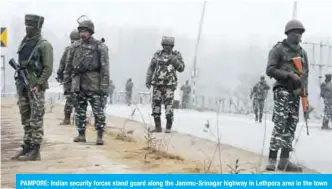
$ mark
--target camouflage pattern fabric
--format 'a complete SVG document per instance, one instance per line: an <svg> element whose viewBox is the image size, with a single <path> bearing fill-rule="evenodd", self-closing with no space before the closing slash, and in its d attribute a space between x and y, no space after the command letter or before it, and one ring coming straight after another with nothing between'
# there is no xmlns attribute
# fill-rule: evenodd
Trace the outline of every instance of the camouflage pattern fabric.
<svg viewBox="0 0 332 189"><path fill-rule="evenodd" d="M65 67L65 65L66 61L70 46L67 46L64 51L61 57L58 70L57 71L57 77L60 82L64 81L63 80L63 74Z"/></svg>
<svg viewBox="0 0 332 189"><path fill-rule="evenodd" d="M94 115L95 121L95 127L97 131L103 131L105 126L105 121L106 119L104 109L105 105L104 101L105 97L100 95L101 94L90 92L81 92L79 93L74 93L74 97L77 104L76 103L75 110L75 118L76 126L78 131L85 131L86 127L86 114L88 103L89 102L92 108L92 111Z"/></svg>
<svg viewBox="0 0 332 189"><path fill-rule="evenodd" d="M153 87L152 104L152 116L156 118L156 117L160 117L161 113L161 107L163 102L165 106L165 111L166 119L171 119L173 120L174 113L173 112L173 105L174 93L174 89L166 86L155 86Z"/></svg>
<svg viewBox="0 0 332 189"><path fill-rule="evenodd" d="M71 93L70 95L66 95L66 102L64 108L64 113L67 114L71 114L74 106L74 103L73 98Z"/></svg>
<svg viewBox="0 0 332 189"><path fill-rule="evenodd" d="M65 90L73 92L73 93L81 91L92 91L104 95L108 96L109 92L109 60L108 49L106 45L97 40L92 37L87 41L80 40L74 42L69 49L68 56L65 64L66 66L64 73L64 86Z"/></svg>
<svg viewBox="0 0 332 189"><path fill-rule="evenodd" d="M169 53L166 52L162 50L158 51L154 54L149 66L146 77L146 83L150 84L154 86L164 86L175 87L176 89L178 79L177 78L176 71L180 72L184 72L185 65L183 61L181 53L177 51L172 51Z"/></svg>
<svg viewBox="0 0 332 189"><path fill-rule="evenodd" d="M181 86L180 90L184 91L183 92L182 101L182 108L188 108L190 97L191 88L189 84L184 84L186 85Z"/></svg>
<svg viewBox="0 0 332 189"><path fill-rule="evenodd" d="M189 107L190 96L188 95L183 95L182 98L182 108L186 109L187 108Z"/></svg>
<svg viewBox="0 0 332 189"><path fill-rule="evenodd" d="M36 99L33 97L31 92L27 92L25 91L19 95L18 102L19 100L19 108L21 116L21 122L24 128L24 137L23 139L24 143L39 144L42 142L44 133L43 126L43 121L45 110L45 91L42 90L37 93L35 93L36 95Z"/></svg>
<svg viewBox="0 0 332 189"><path fill-rule="evenodd" d="M325 127L328 126L329 121L332 120L332 99L324 99L324 112L323 123Z"/></svg>
<svg viewBox="0 0 332 189"><path fill-rule="evenodd" d="M323 98L324 102L324 109L323 126L324 128L328 128L329 121L332 120L332 83L330 82L323 82L321 86L321 97Z"/></svg>
<svg viewBox="0 0 332 189"><path fill-rule="evenodd" d="M259 99L255 98L253 102L254 113L255 113L257 119L259 117L260 121L262 119L264 107L265 100L263 99ZM258 114L259 112L259 115Z"/></svg>
<svg viewBox="0 0 332 189"><path fill-rule="evenodd" d="M299 107L300 97L294 95L286 90L282 88L278 88L274 90L274 107L272 120L275 124L274 129L273 127L272 135L270 143L270 150L275 151L279 150L281 148L286 149L292 151L292 143L294 139L297 124L299 120Z"/></svg>

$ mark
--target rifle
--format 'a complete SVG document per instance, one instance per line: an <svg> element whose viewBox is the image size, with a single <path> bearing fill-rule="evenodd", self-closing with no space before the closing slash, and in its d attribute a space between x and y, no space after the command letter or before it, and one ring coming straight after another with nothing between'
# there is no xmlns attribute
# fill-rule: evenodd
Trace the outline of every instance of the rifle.
<svg viewBox="0 0 332 189"><path fill-rule="evenodd" d="M314 109L311 107L309 107L309 103L307 97L307 90L305 86L303 86L302 89L301 94L302 92L301 98L302 102L302 106L303 110L305 123L306 125L307 135L309 135L308 119L309 115L309 113ZM292 59L295 68L300 76L303 76L304 74L301 58L302 57L295 57Z"/></svg>
<svg viewBox="0 0 332 189"><path fill-rule="evenodd" d="M14 78L19 80L23 82L24 86L32 92L33 98L36 100L37 99L36 95L31 89L29 81L27 77L27 73L26 68L21 66L18 64L17 63L12 57L9 61L9 65L16 71L17 76L14 77Z"/></svg>

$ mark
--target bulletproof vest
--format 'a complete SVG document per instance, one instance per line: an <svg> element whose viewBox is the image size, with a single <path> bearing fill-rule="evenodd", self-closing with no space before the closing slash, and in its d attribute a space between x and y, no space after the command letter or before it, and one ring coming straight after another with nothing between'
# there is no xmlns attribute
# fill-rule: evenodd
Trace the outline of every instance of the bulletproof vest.
<svg viewBox="0 0 332 189"><path fill-rule="evenodd" d="M78 73L93 72L97 72L99 71L101 66L100 63L100 54L98 50L98 49L100 42L98 41L93 41L88 44L82 43L75 46L73 61L74 72Z"/></svg>
<svg viewBox="0 0 332 189"><path fill-rule="evenodd" d="M258 83L256 86L255 98L261 99L265 99L266 90L265 89L265 84L261 83Z"/></svg>
<svg viewBox="0 0 332 189"><path fill-rule="evenodd" d="M173 66L169 62L172 55L172 53L168 54L161 51L158 56L157 59L157 65L155 71L155 77L158 81L157 82L163 81L165 84L169 82L172 82L173 79L177 80L176 75L176 71Z"/></svg>
<svg viewBox="0 0 332 189"><path fill-rule="evenodd" d="M32 62L39 61L40 56L38 51L35 51L34 55L31 57L31 61L29 62L27 62L33 50L36 46L40 39L38 38L34 38L36 39L29 40L25 42L19 47L18 52L18 56L20 64L22 64L22 66L30 66L28 65Z"/></svg>
<svg viewBox="0 0 332 189"><path fill-rule="evenodd" d="M296 73L297 71L294 65L293 60L294 57L301 57L301 60L304 73L306 68L304 67L305 63L304 51L301 47L297 50L292 49L288 46L286 42L285 41L281 43L282 45L282 55L280 59L281 62L280 62L279 66L281 70L284 70L288 72L292 72ZM301 84L295 84L290 80L289 79L286 85L289 90L295 90L301 88Z"/></svg>

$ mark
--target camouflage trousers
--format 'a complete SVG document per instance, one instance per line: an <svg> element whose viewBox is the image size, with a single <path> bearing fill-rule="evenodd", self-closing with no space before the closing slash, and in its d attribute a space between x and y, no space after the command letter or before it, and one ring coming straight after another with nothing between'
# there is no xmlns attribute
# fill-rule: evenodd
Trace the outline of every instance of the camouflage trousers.
<svg viewBox="0 0 332 189"><path fill-rule="evenodd" d="M183 95L182 100L182 108L184 109L188 108L189 102L189 98L190 100L189 95Z"/></svg>
<svg viewBox="0 0 332 189"><path fill-rule="evenodd" d="M132 92L126 92L126 103L130 105L132 100Z"/></svg>
<svg viewBox="0 0 332 189"><path fill-rule="evenodd" d="M105 97L93 92L84 92L82 91L78 93L74 93L75 103L76 101L75 108L75 120L76 126L78 131L84 131L86 128L86 114L88 103L89 102L91 106L93 114L94 114L95 126L96 130L104 130L106 118L105 115L104 108L106 104L105 101Z"/></svg>
<svg viewBox="0 0 332 189"><path fill-rule="evenodd" d="M18 95L18 103L21 116L21 122L24 128L24 138L23 136L24 143L39 144L41 144L43 139L44 132L43 125L45 110L45 91L40 91L37 93L35 93L36 97L36 99L33 97L32 92L27 92L25 91Z"/></svg>
<svg viewBox="0 0 332 189"><path fill-rule="evenodd" d="M332 121L332 100L330 99L324 99L324 111L323 124L328 124L331 119Z"/></svg>
<svg viewBox="0 0 332 189"><path fill-rule="evenodd" d="M165 86L155 86L153 87L152 104L152 116L156 118L156 117L160 117L161 113L161 107L163 102L165 106L165 113L166 119L171 119L173 120L174 113L173 110L174 90L174 88L173 87Z"/></svg>
<svg viewBox="0 0 332 189"><path fill-rule="evenodd" d="M270 142L270 150L275 151L279 150L281 148L292 151L292 146L298 121L299 121L299 107L300 97L293 96L293 94L282 88L278 88L274 90L274 107L272 119L275 125L274 126Z"/></svg>
<svg viewBox="0 0 332 189"><path fill-rule="evenodd" d="M264 105L264 99L259 99L255 98L253 102L253 107L256 118L258 118L258 115L260 120L261 119L263 115ZM259 112L259 115L258 114Z"/></svg>
<svg viewBox="0 0 332 189"><path fill-rule="evenodd" d="M66 102L64 108L64 113L67 114L71 114L72 111L74 106L74 103L72 94L68 95L66 95Z"/></svg>

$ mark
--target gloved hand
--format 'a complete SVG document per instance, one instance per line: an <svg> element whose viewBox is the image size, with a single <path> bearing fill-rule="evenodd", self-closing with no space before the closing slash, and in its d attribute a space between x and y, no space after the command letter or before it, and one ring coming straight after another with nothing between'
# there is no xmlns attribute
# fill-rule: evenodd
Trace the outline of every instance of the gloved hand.
<svg viewBox="0 0 332 189"><path fill-rule="evenodd" d="M290 73L288 76L293 82L297 84L300 83L301 83L301 78L298 74L294 73Z"/></svg>
<svg viewBox="0 0 332 189"><path fill-rule="evenodd" d="M149 90L151 88L151 84L148 82L146 82L146 86Z"/></svg>

